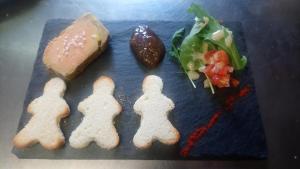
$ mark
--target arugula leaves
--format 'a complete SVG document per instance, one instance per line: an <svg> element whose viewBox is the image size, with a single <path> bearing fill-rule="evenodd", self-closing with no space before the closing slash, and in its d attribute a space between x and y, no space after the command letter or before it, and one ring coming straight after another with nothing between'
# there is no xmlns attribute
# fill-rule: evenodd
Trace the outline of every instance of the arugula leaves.
<svg viewBox="0 0 300 169"><path fill-rule="evenodd" d="M216 19L211 16L208 15L199 5L193 4L192 4L190 8L189 7L188 12L193 13L196 17L201 18L205 17L209 18L209 21L207 25L204 30L195 35L201 37L218 47L216 48L222 49L226 51L230 58L231 63L235 70L240 70L244 68L246 66L247 60L245 56L241 56L238 51L235 45L234 41L232 37L232 42L230 46L226 45L225 39L229 36L233 36L232 35L231 31L227 28L219 24L219 23ZM225 37L220 40L214 40L212 34L218 30L223 31Z"/></svg>
<svg viewBox="0 0 300 169"><path fill-rule="evenodd" d="M170 54L173 57L179 59L180 55L180 49L179 49L183 39L184 39L185 30L186 29L182 28L178 30L174 33L174 34L172 38L172 44Z"/></svg>
<svg viewBox="0 0 300 169"><path fill-rule="evenodd" d="M240 70L244 68L247 64L247 60L245 56L241 56L238 51L236 47L232 36L232 32L227 28L221 25L216 19L209 15L198 5L192 4L188 10L188 12L193 14L196 16L194 25L188 35L184 37L186 29L182 28L175 32L172 38L172 46L170 51L170 55L174 58L176 58L181 65L186 74L189 71L198 71L203 66L205 62L203 58L205 53L209 50L215 49L220 50L224 50L229 56L230 61L235 70ZM218 34L218 36L215 35Z"/></svg>

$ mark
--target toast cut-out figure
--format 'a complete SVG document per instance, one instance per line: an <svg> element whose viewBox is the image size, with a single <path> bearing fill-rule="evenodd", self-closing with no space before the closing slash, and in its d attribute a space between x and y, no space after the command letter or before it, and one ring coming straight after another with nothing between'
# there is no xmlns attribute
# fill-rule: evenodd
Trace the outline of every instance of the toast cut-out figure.
<svg viewBox="0 0 300 169"><path fill-rule="evenodd" d="M69 115L70 110L68 105L63 98L64 93L66 89L65 83L62 79L58 78L53 78L45 84L43 95L33 100L28 106L27 111L32 114L32 117L22 130L20 130L13 140L14 145L18 148L24 148L28 146L32 145L36 143L40 143L43 147L50 150L59 148L61 146L65 143L65 139L59 125L61 119Z"/></svg>
<svg viewBox="0 0 300 169"><path fill-rule="evenodd" d="M78 127L73 131L69 140L70 144L73 148L83 148L89 145L90 142L95 141L97 145L103 148L107 149L111 149L115 147L119 144L119 137L115 127L113 123L114 117L120 113L122 109L121 105L117 101L114 97L113 93L115 86L113 80L108 77L102 76L94 82L93 87L93 94L78 104L78 109L84 116L82 121Z"/></svg>
<svg viewBox="0 0 300 169"><path fill-rule="evenodd" d="M134 145L139 148L145 148L150 147L154 140L158 140L165 144L174 144L179 141L180 135L176 128L175 129L168 119L168 113L175 108L173 101L164 95L162 93L163 83L160 77L152 75L145 77L143 82L143 86L142 86L144 94L135 102L134 106L134 110L137 114L141 116L141 121L140 126L135 135L133 139Z"/></svg>

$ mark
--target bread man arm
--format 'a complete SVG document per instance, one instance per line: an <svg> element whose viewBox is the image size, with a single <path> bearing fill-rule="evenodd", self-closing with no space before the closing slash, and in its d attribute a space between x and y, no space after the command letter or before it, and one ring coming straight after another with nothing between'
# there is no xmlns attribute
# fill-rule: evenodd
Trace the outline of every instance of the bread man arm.
<svg viewBox="0 0 300 169"><path fill-rule="evenodd" d="M134 107L133 107L135 111L137 114L141 114L142 109L144 100L145 100L145 96L144 95L142 96L135 102Z"/></svg>

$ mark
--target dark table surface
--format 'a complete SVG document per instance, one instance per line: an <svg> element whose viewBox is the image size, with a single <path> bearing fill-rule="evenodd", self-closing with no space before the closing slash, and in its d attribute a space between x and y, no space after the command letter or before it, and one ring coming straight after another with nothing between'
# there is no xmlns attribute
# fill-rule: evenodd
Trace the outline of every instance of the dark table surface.
<svg viewBox="0 0 300 169"><path fill-rule="evenodd" d="M12 145L11 140L16 131L19 118L21 114L23 101L30 77L39 42L45 22L49 19L58 18L75 18L88 11L93 12L100 20L190 20L194 18L185 11L192 1L158 0L130 0L124 1L120 0L110 1L92 0L86 1L72 0L52 0L48 1L30 0L25 1L19 0L0 0L0 136L0 168L107 168L243 168L300 168L300 103L298 99L300 95L300 70L300 1L296 0L204 0L198 1L210 13L220 20L242 22L244 29L248 51L248 57L251 63L257 91L258 100L262 114L263 122L266 133L269 156L267 160L237 161L158 161L126 160L58 160L54 162L50 160L19 160L11 152Z"/></svg>

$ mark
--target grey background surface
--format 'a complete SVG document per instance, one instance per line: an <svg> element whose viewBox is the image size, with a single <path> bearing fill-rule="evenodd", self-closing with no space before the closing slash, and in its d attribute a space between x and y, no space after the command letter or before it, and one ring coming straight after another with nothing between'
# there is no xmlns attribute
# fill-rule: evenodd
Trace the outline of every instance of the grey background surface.
<svg viewBox="0 0 300 169"><path fill-rule="evenodd" d="M71 0L52 0L47 1L31 0L26 1L16 0L0 0L0 134L0 168L103 168L299 168L300 148L300 107L299 103L300 91L300 70L299 66L300 60L300 1L296 0L203 0L199 1L207 11L219 19L229 21L241 21L244 26L249 58L252 64L253 73L256 85L258 99L266 133L269 152L269 160L255 161L194 161L190 162L176 161L94 160L19 160L10 152L12 147L11 140L15 133L22 108L23 101L31 73L43 27L46 21L53 18L75 18L87 11L93 12L101 20L188 20L194 18L185 11L192 1L183 1L167 0L163 1L155 0L142 1L138 0L124 1L120 0L110 1L91 0L87 1Z"/></svg>

